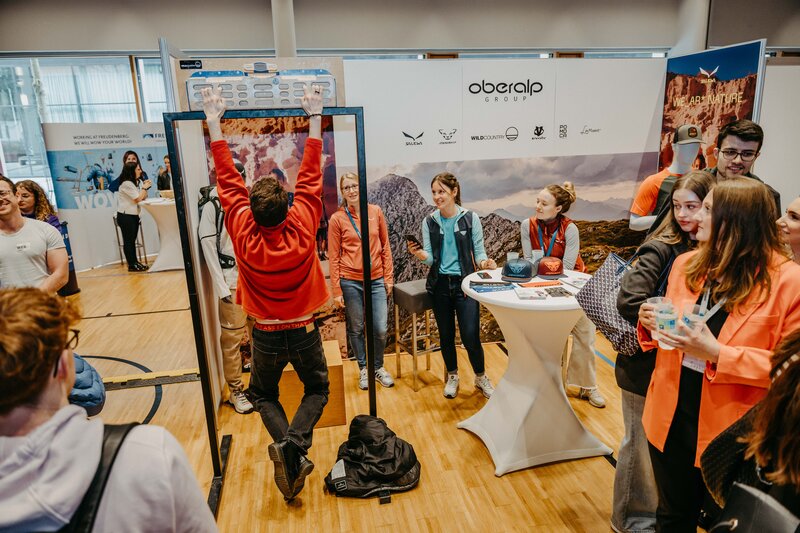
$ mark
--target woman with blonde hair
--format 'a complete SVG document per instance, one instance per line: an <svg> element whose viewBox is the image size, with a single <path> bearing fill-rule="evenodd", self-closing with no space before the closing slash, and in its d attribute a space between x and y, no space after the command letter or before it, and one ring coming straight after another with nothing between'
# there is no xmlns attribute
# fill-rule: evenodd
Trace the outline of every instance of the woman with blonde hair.
<svg viewBox="0 0 800 533"><path fill-rule="evenodd" d="M774 219L774 200L766 186L755 180L744 178L729 178L718 183L706 197L696 218L698 249L680 256L674 261L666 294L677 312L685 314L674 329L659 329L659 343L673 348L658 347L655 367L647 393L642 421L650 446L650 454L658 492L657 531L695 531L706 491L699 466L700 457L710 441L744 414L764 396L770 384L771 354L781 338L800 327L800 267L785 256ZM649 331L656 329L654 310L643 305L639 313L639 337L643 351L656 347Z"/></svg>
<svg viewBox="0 0 800 533"><path fill-rule="evenodd" d="M779 233L783 241L792 253L793 258L796 263L800 264L800 196L790 203L785 213L777 222Z"/></svg>
<svg viewBox="0 0 800 533"><path fill-rule="evenodd" d="M348 341L354 352L359 366L359 388L365 391L368 387L368 377L366 365L364 293L361 224L358 175L347 173L340 177L339 185L342 197L341 208L330 217L328 235L328 255L331 285L335 304L345 307L347 318L347 333ZM388 308L387 297L393 286L393 266L387 226L382 210L376 205L368 204L370 256L370 271L373 317L374 369L376 380L386 387L393 387L394 380L383 365L387 331Z"/></svg>
<svg viewBox="0 0 800 533"><path fill-rule="evenodd" d="M580 241L578 227L565 214L576 200L575 188L572 183L567 181L563 185L553 184L547 186L538 193L536 204L536 215L522 222L520 229L523 252L525 259L532 259L534 255L540 257L555 257L561 260L564 269L585 272L585 266L580 255ZM596 376L594 343L596 331L594 325L583 312L572 331L573 345L567 373L567 385L578 386L578 397L588 401L593 407L604 408L606 403L597 386Z"/></svg>

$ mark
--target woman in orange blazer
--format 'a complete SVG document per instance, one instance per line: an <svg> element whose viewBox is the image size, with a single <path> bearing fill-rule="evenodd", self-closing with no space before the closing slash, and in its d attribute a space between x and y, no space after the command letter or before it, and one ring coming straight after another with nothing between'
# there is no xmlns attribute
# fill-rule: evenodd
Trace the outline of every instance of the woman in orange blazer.
<svg viewBox="0 0 800 533"><path fill-rule="evenodd" d="M678 319L678 328L671 333L659 331L660 339L675 349L658 349L655 370L648 390L642 421L648 438L659 498L657 513L657 531L695 531L706 491L699 467L700 455L715 436L743 415L764 396L770 384L770 355L782 337L800 326L800 267L785 256L773 219L774 202L767 188L760 182L746 178L732 178L719 183L707 196L698 215L698 250L679 256L675 261L669 278L667 296L680 314L686 304L707 304L706 321L691 328ZM644 351L656 346L649 332L655 329L654 310L649 303L640 308L639 339Z"/></svg>

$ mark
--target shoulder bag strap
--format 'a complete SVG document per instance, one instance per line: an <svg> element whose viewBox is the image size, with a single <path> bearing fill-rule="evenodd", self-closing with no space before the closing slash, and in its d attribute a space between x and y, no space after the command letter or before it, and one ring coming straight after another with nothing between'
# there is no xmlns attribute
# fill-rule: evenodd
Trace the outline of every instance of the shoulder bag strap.
<svg viewBox="0 0 800 533"><path fill-rule="evenodd" d="M659 278L660 283L659 283L657 292L656 293L657 296L663 296L665 293L666 287L673 263L676 256L673 251L667 264L663 270Z"/></svg>
<svg viewBox="0 0 800 533"><path fill-rule="evenodd" d="M361 239L361 235L359 230L347 206L345 206L344 209L356 233L359 239L360 241Z"/></svg>
<svg viewBox="0 0 800 533"><path fill-rule="evenodd" d="M101 500L113 465L123 442L127 435L139 423L131 423L120 425L105 425L100 461L91 483L76 511L69 523L59 531L73 533L84 532L88 533L92 531Z"/></svg>

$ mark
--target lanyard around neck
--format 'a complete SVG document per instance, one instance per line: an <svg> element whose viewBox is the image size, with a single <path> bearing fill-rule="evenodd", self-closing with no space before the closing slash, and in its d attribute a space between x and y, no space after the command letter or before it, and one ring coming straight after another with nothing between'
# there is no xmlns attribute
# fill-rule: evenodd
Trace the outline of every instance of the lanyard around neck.
<svg viewBox="0 0 800 533"><path fill-rule="evenodd" d="M345 206L345 210L354 228L359 239L360 241L361 239L361 235L359 230L347 206Z"/></svg>
<svg viewBox="0 0 800 533"><path fill-rule="evenodd" d="M558 231L558 225L553 234L546 252L545 256L551 256L552 251L557 237ZM540 248L544 251L544 243L543 234L541 229L541 225L537 222L537 229Z"/></svg>
<svg viewBox="0 0 800 533"><path fill-rule="evenodd" d="M703 319L704 322L709 322L708 321L713 315L719 311L726 302L728 298L723 298L718 302L710 309L708 309L708 304L710 299L711 291L710 285L706 290L702 298L700 306L700 315Z"/></svg>

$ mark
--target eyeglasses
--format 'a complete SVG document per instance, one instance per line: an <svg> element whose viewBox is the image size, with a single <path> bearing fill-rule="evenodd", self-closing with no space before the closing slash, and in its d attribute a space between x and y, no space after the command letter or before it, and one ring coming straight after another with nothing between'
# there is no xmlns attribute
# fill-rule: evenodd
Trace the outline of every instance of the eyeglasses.
<svg viewBox="0 0 800 533"><path fill-rule="evenodd" d="M71 336L68 339L65 345L65 349L73 350L77 347L79 340L79 330L75 329L70 329ZM59 352L56 358L54 366L53 377L57 377L58 370L61 357L61 353Z"/></svg>
<svg viewBox="0 0 800 533"><path fill-rule="evenodd" d="M341 189L345 192L353 191L354 190L358 190L358 185L349 185L344 187Z"/></svg>
<svg viewBox="0 0 800 533"><path fill-rule="evenodd" d="M723 157L728 160L734 160L738 155L742 161L749 162L753 160L758 154L758 152L750 150L740 151L742 152L732 149L725 149L720 151Z"/></svg>
<svg viewBox="0 0 800 533"><path fill-rule="evenodd" d="M0 190L0 198L4 198L12 195L13 194L11 190Z"/></svg>

